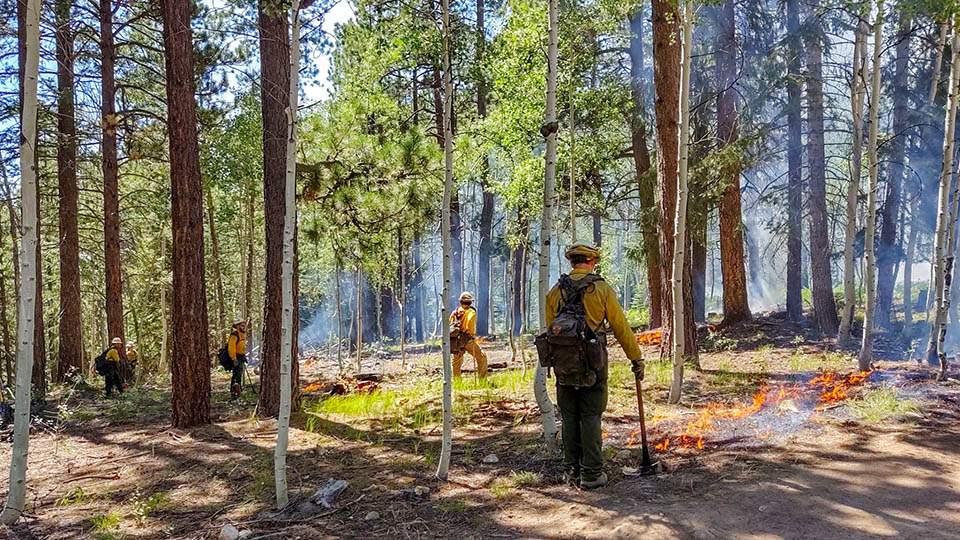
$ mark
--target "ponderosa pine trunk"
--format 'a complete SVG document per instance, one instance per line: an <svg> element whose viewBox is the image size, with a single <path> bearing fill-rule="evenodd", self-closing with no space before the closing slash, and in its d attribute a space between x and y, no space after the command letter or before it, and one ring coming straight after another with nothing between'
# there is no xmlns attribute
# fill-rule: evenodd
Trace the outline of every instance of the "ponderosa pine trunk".
<svg viewBox="0 0 960 540"><path fill-rule="evenodd" d="M172 423L174 427L183 428L210 423L211 378L208 339L208 319L205 284L203 224L203 188L200 170L196 107L196 90L191 22L191 4L189 0L161 0L166 74L166 93L168 108L168 129L170 149L171 204L173 240L172 332L173 340L171 364L172 386Z"/></svg>
<svg viewBox="0 0 960 540"><path fill-rule="evenodd" d="M952 56L944 134L942 166L940 173L936 227L934 236L932 260L933 275L932 286L927 293L935 298L935 311L932 319L926 355L927 362L931 365L945 366L945 356L941 358L941 333L946 331L946 310L944 294L946 267L948 256L948 231L953 225L949 215L951 204L951 187L956 116L960 99L958 95L958 82L960 75L960 33L954 31L951 50Z"/></svg>
<svg viewBox="0 0 960 540"><path fill-rule="evenodd" d="M443 290L441 299L442 359L443 382L442 387L442 427L441 450L436 476L443 481L448 477L452 448L453 397L452 392L452 367L449 320L449 315L451 308L451 281L455 268L452 268L452 224L453 160L452 99L453 95L452 80L452 43L449 0L442 0L443 36L443 112L444 184L441 228L443 248Z"/></svg>
<svg viewBox="0 0 960 540"><path fill-rule="evenodd" d="M74 39L71 27L71 16L72 0L57 0L55 8L55 25L57 68L57 129L58 133L57 158L59 208L60 306L58 360L55 379L59 382L65 382L71 373L81 373L83 365L83 350L80 289L78 208L79 194L77 180L77 138L75 117L74 50Z"/></svg>
<svg viewBox="0 0 960 540"><path fill-rule="evenodd" d="M866 42L868 30L864 13L858 12L859 21L855 33L853 60L853 73L851 87L852 139L851 157L849 162L850 176L846 193L846 221L844 245L844 304L838 332L838 341L845 343L851 341L851 330L857 302L855 280L856 276L855 255L855 242L857 234L857 206L861 180L863 125L863 109L866 92Z"/></svg>
<svg viewBox="0 0 960 540"><path fill-rule="evenodd" d="M877 206L878 177L879 173L878 144L879 105L881 88L881 70L883 10L883 0L875 0L876 7L871 78L871 89L869 113L870 125L868 139L868 153L870 182L868 191L867 216L865 235L865 260L866 303L862 338L858 361L860 370L865 371L871 368L873 357L873 332L877 292L877 266L875 246Z"/></svg>
<svg viewBox="0 0 960 540"><path fill-rule="evenodd" d="M744 259L744 247L740 189L740 163L734 160L722 171L725 188L719 203L720 246L723 302L723 325L729 325L751 319L751 313L748 302L746 274ZM717 9L717 42L716 73L718 90L717 101L717 129L719 144L724 147L735 143L738 139L738 110L735 85L738 74L739 46L736 39L735 0L727 0Z"/></svg>
<svg viewBox="0 0 960 540"><path fill-rule="evenodd" d="M558 124L556 119L557 97L558 31L558 13L557 0L548 0L548 39L545 118L540 131L545 140L545 171L543 205L541 217L538 282L539 327L546 330L546 297L551 286L550 279L550 251L553 232L553 209L555 194ZM558 429L555 408L547 391L547 368L538 365L535 369L534 392L540 413L545 442L549 451L556 452Z"/></svg>
<svg viewBox="0 0 960 540"><path fill-rule="evenodd" d="M802 60L802 39L800 34L799 11L799 0L786 0L788 43L788 74L786 78L787 98L787 157L788 165L787 208L787 251L786 284L786 305L788 318L794 322L803 319L802 278L802 217L803 195L802 162L803 156L801 100Z"/></svg>
<svg viewBox="0 0 960 540"><path fill-rule="evenodd" d="M808 5L809 13L807 27L810 33L806 47L807 140L808 178L808 203L810 239L811 285L815 315L821 332L828 337L836 336L839 324L833 290L830 259L831 253L826 198L826 170L822 61L824 45L821 40L825 38L819 16L820 0L814 0Z"/></svg>
<svg viewBox="0 0 960 540"><path fill-rule="evenodd" d="M900 249L897 248L897 218L898 210L901 206L901 196L905 169L907 133L909 126L909 100L908 73L911 38L911 15L905 8L900 10L900 22L897 37L895 65L892 87L893 108L891 130L893 136L889 143L890 147L886 195L881 212L880 245L878 251L878 262L876 324L881 328L890 329L896 274L895 269L899 260Z"/></svg>
<svg viewBox="0 0 960 540"><path fill-rule="evenodd" d="M122 276L120 246L119 185L119 173L117 143L117 129L119 122L115 106L115 68L116 52L113 22L114 9L112 0L100 0L101 92L102 163L103 185L104 239L104 266L106 281L105 309L107 317L108 340L115 338L125 339L123 320Z"/></svg>
<svg viewBox="0 0 960 540"><path fill-rule="evenodd" d="M655 96L654 105L656 120L658 198L658 228L662 291L661 318L663 331L661 349L661 356L670 357L672 353L674 311L672 279L666 279L673 273L674 241L674 230L676 215L677 197L679 136L679 104L682 54L680 28L680 13L669 0L653 0L652 8ZM692 309L686 309L683 321L686 354L696 355L696 335ZM684 261L683 297L692 305L692 292L689 277L689 261Z"/></svg>
<svg viewBox="0 0 960 540"><path fill-rule="evenodd" d="M257 411L261 416L277 416L279 411L280 389L280 357L282 322L282 264L286 174L287 120L286 110L289 105L289 26L283 2L276 0L259 0L258 8L261 78L261 108L263 124L263 150L265 245L265 276L263 334L260 353L260 390ZM298 362L294 361L291 368L292 406L297 410L299 401ZM297 279L294 275L294 305L297 305ZM293 335L293 354L296 359L297 336ZM298 318L294 309L294 326Z"/></svg>
<svg viewBox="0 0 960 540"><path fill-rule="evenodd" d="M23 7L20 64L20 81L22 110L20 128L20 159L23 218L23 235L21 261L22 288L19 292L17 366L15 393L15 409L7 501L0 516L0 522L9 525L15 523L21 516L25 508L26 496L26 476L30 423L31 379L35 352L30 341L35 337L36 293L39 271L36 254L39 238L37 207L38 195L36 148L37 134L37 96L40 48L39 26L41 6L39 0L28 0Z"/></svg>
<svg viewBox="0 0 960 540"><path fill-rule="evenodd" d="M662 296L663 289L657 233L656 206L656 179L650 174L651 162L647 141L647 127L643 113L646 103L643 68L643 9L636 9L629 21L631 32L630 51L631 69L630 67L632 104L630 120L632 148L635 170L639 187L639 198L641 210L640 226L641 230L645 263L647 268L647 285L650 302L650 328L659 328L662 324Z"/></svg>

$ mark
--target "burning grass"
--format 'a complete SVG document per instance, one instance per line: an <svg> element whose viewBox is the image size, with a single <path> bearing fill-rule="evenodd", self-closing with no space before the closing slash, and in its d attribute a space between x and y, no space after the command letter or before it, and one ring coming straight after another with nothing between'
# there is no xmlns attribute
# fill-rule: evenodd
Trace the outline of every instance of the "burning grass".
<svg viewBox="0 0 960 540"><path fill-rule="evenodd" d="M858 390L870 377L873 371L842 374L835 371L824 371L806 383L763 388L748 401L734 404L710 403L695 413L695 417L684 425L675 417L660 420L654 418L651 434L675 433L655 437L654 449L661 451L680 449L702 450L718 434L727 433L739 438L752 435L762 440L767 439L774 431L801 425L818 413L856 395ZM639 434L636 430L629 438L628 447L638 443ZM750 417L752 422L736 422ZM786 416L791 416L786 420L780 420Z"/></svg>

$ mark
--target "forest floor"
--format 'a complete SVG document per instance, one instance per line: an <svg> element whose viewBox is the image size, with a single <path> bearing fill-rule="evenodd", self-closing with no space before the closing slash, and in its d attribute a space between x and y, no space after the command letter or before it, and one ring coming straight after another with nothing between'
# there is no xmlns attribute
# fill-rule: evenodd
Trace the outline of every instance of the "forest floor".
<svg viewBox="0 0 960 540"><path fill-rule="evenodd" d="M119 399L105 400L98 388L58 389L49 406L60 415L53 429L40 429L30 440L27 514L14 529L0 529L0 537L24 539L216 538L224 524L234 524L248 538L362 538L549 539L718 538L790 539L809 538L960 538L960 381L933 382L935 371L904 360L904 351L882 345L878 370L859 378L854 357L817 338L809 327L767 317L705 338L701 372L688 368L681 405L666 405L670 367L650 361L644 386L651 443L666 448L653 451L669 468L659 476L625 477L622 469L639 464L638 421L633 379L619 347L611 347L610 405L604 421L609 486L589 493L562 484L559 458L545 452L529 374L512 363L480 384L470 372L456 386L454 449L449 482L434 479L439 447L439 354L410 352L408 369L399 369L399 357L385 357L379 389L358 389L354 380L341 380L345 395L325 396L337 378L335 360L316 358L301 366L304 412L293 417L288 460L291 490L307 498L331 477L350 482L332 509L305 520L278 521L267 516L274 495L272 453L277 423L252 416L257 396L249 389L238 402L228 400L228 376L219 370L214 376L213 425L182 431L169 428L169 391L150 385L131 389ZM486 343L491 362L511 362L507 344ZM9 464L9 443L0 446L0 464Z"/></svg>

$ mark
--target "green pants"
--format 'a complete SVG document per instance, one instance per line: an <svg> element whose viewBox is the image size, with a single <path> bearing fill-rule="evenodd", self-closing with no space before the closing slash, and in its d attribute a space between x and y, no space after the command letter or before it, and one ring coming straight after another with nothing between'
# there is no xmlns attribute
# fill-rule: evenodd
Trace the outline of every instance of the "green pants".
<svg viewBox="0 0 960 540"><path fill-rule="evenodd" d="M588 388L557 385L557 399L562 418L562 434L564 453L564 466L565 470L581 477L585 481L593 481L601 474L603 462L601 417L606 408L608 396L607 382L604 380Z"/></svg>

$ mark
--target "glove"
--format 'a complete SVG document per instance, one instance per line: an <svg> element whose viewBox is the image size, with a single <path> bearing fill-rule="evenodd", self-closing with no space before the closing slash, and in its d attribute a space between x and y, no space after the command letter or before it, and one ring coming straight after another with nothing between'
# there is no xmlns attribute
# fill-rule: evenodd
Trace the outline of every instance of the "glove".
<svg viewBox="0 0 960 540"><path fill-rule="evenodd" d="M632 360L632 366L631 370L635 375L637 379L642 381L644 377L645 364L643 360Z"/></svg>

